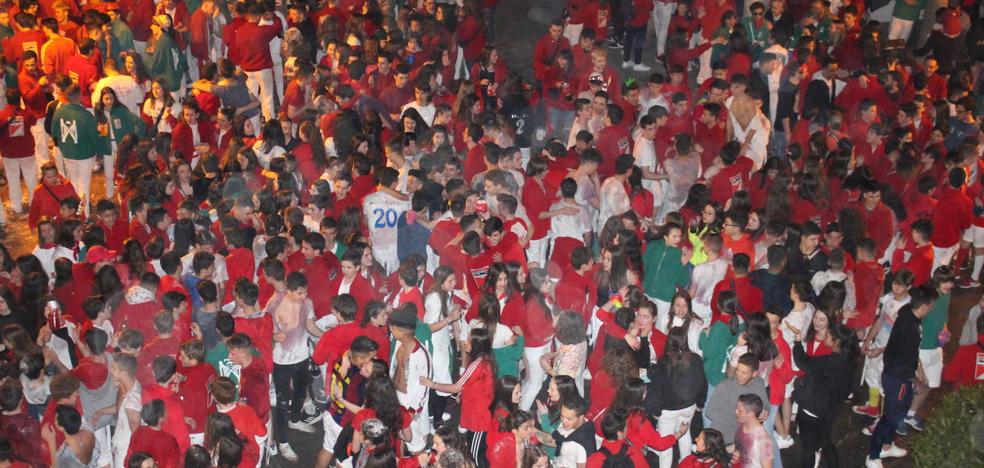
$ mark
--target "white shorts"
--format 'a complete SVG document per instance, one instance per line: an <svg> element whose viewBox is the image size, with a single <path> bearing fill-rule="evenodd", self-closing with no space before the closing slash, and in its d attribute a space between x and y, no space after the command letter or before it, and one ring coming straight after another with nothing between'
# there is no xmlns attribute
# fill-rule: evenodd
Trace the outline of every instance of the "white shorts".
<svg viewBox="0 0 984 468"><path fill-rule="evenodd" d="M971 244L977 248L984 248L984 227L974 225L963 231L962 240L966 243Z"/></svg>
<svg viewBox="0 0 984 468"><path fill-rule="evenodd" d="M322 450L333 453L334 451L337 440L343 428L335 421L329 412L326 412L322 419L324 431L324 434L322 446Z"/></svg>
<svg viewBox="0 0 984 468"><path fill-rule="evenodd" d="M941 347L927 350L920 349L919 354L919 360L922 365L924 373L927 379L927 384L929 388L939 388L941 381L941 376L943 368L943 351Z"/></svg>

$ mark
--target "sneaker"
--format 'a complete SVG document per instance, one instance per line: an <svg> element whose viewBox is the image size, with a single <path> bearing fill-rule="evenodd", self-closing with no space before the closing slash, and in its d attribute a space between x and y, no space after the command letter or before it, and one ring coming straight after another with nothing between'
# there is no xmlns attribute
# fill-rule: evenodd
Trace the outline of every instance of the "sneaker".
<svg viewBox="0 0 984 468"><path fill-rule="evenodd" d="M903 437L908 435L909 431L905 421L901 421L898 426L895 430L896 434Z"/></svg>
<svg viewBox="0 0 984 468"><path fill-rule="evenodd" d="M882 462L880 459L871 459L867 456L865 462L865 467L868 468L881 468L883 467Z"/></svg>
<svg viewBox="0 0 984 468"><path fill-rule="evenodd" d="M793 445L794 441L792 437L788 435L784 437L776 435L776 441L777 445L780 449L784 449L788 448Z"/></svg>
<svg viewBox="0 0 984 468"><path fill-rule="evenodd" d="M302 432L309 433L314 433L316 428L312 425L303 421L291 421L287 424L289 428Z"/></svg>
<svg viewBox="0 0 984 468"><path fill-rule="evenodd" d="M893 444L887 449L882 449L880 453L880 458L898 458L905 457L908 452L904 449Z"/></svg>
<svg viewBox="0 0 984 468"><path fill-rule="evenodd" d="M917 416L906 416L904 420L904 424L908 426L917 431L922 432L924 429L924 424L921 418Z"/></svg>
<svg viewBox="0 0 984 468"><path fill-rule="evenodd" d="M280 443L278 445L279 453L283 458L292 463L297 463L299 459L298 455L296 454L288 443Z"/></svg>
<svg viewBox="0 0 984 468"><path fill-rule="evenodd" d="M611 38L608 43L608 48L613 49L618 49L622 48L622 41L618 39L615 38Z"/></svg>
<svg viewBox="0 0 984 468"><path fill-rule="evenodd" d="M874 430L877 423L877 420L876 422L864 427L862 430L862 434L866 436L872 436Z"/></svg>
<svg viewBox="0 0 984 468"><path fill-rule="evenodd" d="M633 70L639 72L647 72L651 70L651 68L650 67L645 65L646 64L638 63L640 64L636 64L633 66Z"/></svg>
<svg viewBox="0 0 984 468"><path fill-rule="evenodd" d="M853 412L860 415L876 418L880 415L880 411L878 407L868 406L870 405L858 406L860 405L852 407Z"/></svg>
<svg viewBox="0 0 984 468"><path fill-rule="evenodd" d="M957 286L962 289L974 289L980 286L982 284L978 281L973 279L968 276L965 276L957 280Z"/></svg>
<svg viewBox="0 0 984 468"><path fill-rule="evenodd" d="M623 68L627 69L632 67L633 65L634 64L630 61L623 61L622 65L622 69Z"/></svg>
<svg viewBox="0 0 984 468"><path fill-rule="evenodd" d="M316 413L310 414L304 414L303 422L307 424L312 425L322 420L324 413L319 411L314 412Z"/></svg>

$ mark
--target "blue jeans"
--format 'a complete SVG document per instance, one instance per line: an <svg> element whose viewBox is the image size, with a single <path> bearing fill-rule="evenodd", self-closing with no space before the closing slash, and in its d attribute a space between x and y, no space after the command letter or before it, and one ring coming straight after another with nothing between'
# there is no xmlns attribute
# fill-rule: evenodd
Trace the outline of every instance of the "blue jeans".
<svg viewBox="0 0 984 468"><path fill-rule="evenodd" d="M550 135L566 143L566 140L572 124L574 116L574 112L553 107L547 106L547 112L551 130Z"/></svg>
<svg viewBox="0 0 984 468"><path fill-rule="evenodd" d="M902 380L887 374L883 373L881 379L884 396L883 412L873 432L869 453L870 459L879 459L882 446L892 443L895 430L904 418L911 404L913 393L913 385L911 379Z"/></svg>
<svg viewBox="0 0 984 468"><path fill-rule="evenodd" d="M776 441L774 425L776 417L779 411L781 411L781 405L769 405L769 415L765 424L766 429L772 441L772 445L774 450L773 459L773 468L782 468L782 465L780 449Z"/></svg>
<svg viewBox="0 0 984 468"><path fill-rule="evenodd" d="M626 25L625 29L623 47L623 61L628 62L631 60L636 64L641 64L642 60L642 54L646 40L647 26L635 27Z"/></svg>
<svg viewBox="0 0 984 468"><path fill-rule="evenodd" d="M708 388L706 400L703 406L703 410L701 413L702 420L705 428L710 427L711 421L706 417L707 411L707 407L712 398L714 392L716 387L708 383Z"/></svg>

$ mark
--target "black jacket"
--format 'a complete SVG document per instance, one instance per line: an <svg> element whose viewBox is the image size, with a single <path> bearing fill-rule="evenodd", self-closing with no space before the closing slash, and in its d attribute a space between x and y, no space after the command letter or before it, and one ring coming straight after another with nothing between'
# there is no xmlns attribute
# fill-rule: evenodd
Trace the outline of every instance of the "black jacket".
<svg viewBox="0 0 984 468"><path fill-rule="evenodd" d="M652 385L653 387L651 392L659 396L659 410L679 410L695 405L701 408L706 400L707 386L706 376L703 371L703 365L700 356L689 351L681 366L670 366L670 360L664 357L658 362L653 373Z"/></svg>
<svg viewBox="0 0 984 468"><path fill-rule="evenodd" d="M853 381L852 363L848 356L842 353L834 353L822 356L811 357L807 355L801 342L797 342L793 349L793 357L796 365L806 374L796 382L793 397L801 407L819 418L830 417L835 414L837 406L846 399L850 393Z"/></svg>

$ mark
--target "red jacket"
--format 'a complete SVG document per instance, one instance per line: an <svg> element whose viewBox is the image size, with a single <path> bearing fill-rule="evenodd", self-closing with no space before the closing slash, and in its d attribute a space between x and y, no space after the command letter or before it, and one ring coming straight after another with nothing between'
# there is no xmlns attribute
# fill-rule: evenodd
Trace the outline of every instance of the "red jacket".
<svg viewBox="0 0 984 468"><path fill-rule="evenodd" d="M28 221L29 225L32 229L36 227L38 219L45 215L54 218L58 216L60 211L60 202L66 198L77 196L75 189L69 181L59 175L59 184L54 186L49 186L42 182L37 185L32 196Z"/></svg>
<svg viewBox="0 0 984 468"><path fill-rule="evenodd" d="M978 339L976 343L959 347L952 359L943 369L943 376L944 381L953 383L957 389L964 386L979 385L984 383L984 368L979 364L984 358L984 335L978 335Z"/></svg>
<svg viewBox="0 0 984 468"><path fill-rule="evenodd" d="M631 133L628 126L623 124L615 124L602 129L599 133L596 146L602 157L602 162L598 169L599 177L603 179L615 175L615 161L620 154L632 154L632 140ZM627 116L626 121L631 122Z"/></svg>
<svg viewBox="0 0 984 468"><path fill-rule="evenodd" d="M207 418L210 413L214 412L215 403L211 398L209 391L209 384L216 376L215 368L206 362L191 367L180 369L180 373L186 378L180 385L180 394L184 404L186 415L197 423L194 428L195 433L204 432Z"/></svg>
<svg viewBox="0 0 984 468"><path fill-rule="evenodd" d="M467 15L458 25L456 31L459 46L463 48L464 59L470 63L479 59L480 55L486 44L485 26L478 21L473 15Z"/></svg>
<svg viewBox="0 0 984 468"><path fill-rule="evenodd" d="M192 130L188 124L183 119L172 129L172 141L171 150L180 150L184 160L190 163L194 157L195 149ZM197 123L199 137L199 141L203 144L207 144L211 147L216 147L215 128L213 124L209 121L200 119Z"/></svg>
<svg viewBox="0 0 984 468"><path fill-rule="evenodd" d="M159 399L165 402L166 412L165 420L162 425L162 431L170 435L175 439L180 451L178 453L182 454L190 447L189 431L184 419L185 416L184 407L179 396L171 390L156 384L151 384L143 388L142 403L145 404L153 400Z"/></svg>
<svg viewBox="0 0 984 468"><path fill-rule="evenodd" d="M356 322L361 322L364 309L368 302L374 300L378 300L378 295L369 283L370 282L361 275L357 274L349 288L349 294L355 298L357 307ZM329 282L325 288L329 296L333 297L337 296L343 280L343 276L339 274L334 279Z"/></svg>
<svg viewBox="0 0 984 468"><path fill-rule="evenodd" d="M537 41L534 49L533 62L534 75L536 79L543 80L549 70L554 64L559 53L564 50L570 50L571 46L567 38L562 36L556 41L548 34Z"/></svg>
<svg viewBox="0 0 984 468"><path fill-rule="evenodd" d="M217 41L221 39L214 35L212 29L211 19L199 8L191 14L188 25L189 27L189 40L190 52L193 57L199 60L205 60L209 58L209 43L212 41Z"/></svg>
<svg viewBox="0 0 984 468"><path fill-rule="evenodd" d="M856 306L857 316L846 321L846 327L855 330L867 329L874 321L885 276L883 267L875 261L857 263L854 272L854 277L856 296Z"/></svg>
<svg viewBox="0 0 984 468"><path fill-rule="evenodd" d="M713 291L711 303L712 312L715 316L721 313L717 306L720 293L724 291L734 290L741 308L745 311L746 317L751 314L763 312L763 291L753 285L749 277L734 277L732 276L717 283Z"/></svg>
<svg viewBox="0 0 984 468"><path fill-rule="evenodd" d="M89 108L93 106L91 99L91 95L96 83L99 79L101 74L99 69L97 68L94 56L88 57L81 55L75 55L66 62L65 67L66 72L73 82L79 86L81 90L81 102L84 107Z"/></svg>
<svg viewBox="0 0 984 468"><path fill-rule="evenodd" d="M32 75L22 70L18 75L18 85L25 107L26 112L38 119L44 119L49 101L45 89L48 86L41 86L38 79L42 76L39 71L38 75Z"/></svg>
<svg viewBox="0 0 984 468"><path fill-rule="evenodd" d="M35 140L29 128L35 124L37 120L33 114L9 103L0 112L0 145L3 149L3 158L17 159L33 156L35 151Z"/></svg>
<svg viewBox="0 0 984 468"><path fill-rule="evenodd" d="M126 456L127 464L133 455L138 452L144 452L150 454L159 468L177 468L182 465L182 461L180 457L183 452L179 447L175 437L161 429L154 429L148 426L141 426L131 435L129 448Z"/></svg>
<svg viewBox="0 0 984 468"><path fill-rule="evenodd" d="M222 39L227 49L227 58L237 65L239 65L241 61L240 50L236 45L236 37L240 28L248 22L242 17L237 17L223 27L222 35Z"/></svg>
<svg viewBox="0 0 984 468"><path fill-rule="evenodd" d="M247 22L235 30L235 42L229 49L236 49L235 55L240 59L239 65L244 71L251 72L273 68L273 62L269 47L270 40L282 34L282 25L279 19L275 19L273 25L266 25L262 26L257 23Z"/></svg>
<svg viewBox="0 0 984 468"><path fill-rule="evenodd" d="M150 27L152 23L152 19L155 12L155 5L153 0L134 0L132 13L127 23L130 27L133 34L134 41L147 42L151 35Z"/></svg>
<svg viewBox="0 0 984 468"><path fill-rule="evenodd" d="M892 261L892 271L896 272L904 268L910 270L914 276L913 286L919 286L925 284L931 279L931 275L934 257L933 245L930 243L923 246L916 246L912 240L908 239L904 249L897 249L893 252ZM907 255L909 260L904 260Z"/></svg>
<svg viewBox="0 0 984 468"><path fill-rule="evenodd" d="M945 187L939 201L932 213L933 233L931 240L934 246L941 248L948 248L960 242L963 231L971 226L973 219L973 203L968 195L962 191L951 187Z"/></svg>
<svg viewBox="0 0 984 468"><path fill-rule="evenodd" d="M493 400L493 394L495 383L495 371L491 363L486 359L481 359L470 365L459 379L458 383L462 386L461 396L462 412L461 427L476 432L484 431L491 432L497 431L496 423L489 409Z"/></svg>

